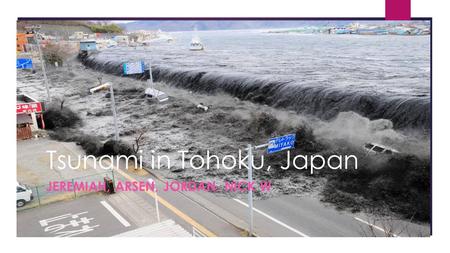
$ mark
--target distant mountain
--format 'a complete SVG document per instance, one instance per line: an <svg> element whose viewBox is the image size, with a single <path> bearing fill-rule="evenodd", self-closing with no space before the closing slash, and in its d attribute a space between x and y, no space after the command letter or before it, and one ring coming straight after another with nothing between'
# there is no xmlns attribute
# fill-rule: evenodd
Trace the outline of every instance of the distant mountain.
<svg viewBox="0 0 450 253"><path fill-rule="evenodd" d="M333 20L329 21L325 20L318 21L296 20L150 20L146 21L136 21L120 24L126 31L147 30L156 30L160 29L164 31L191 31L195 29L200 30L227 30L250 29L259 29L282 28L288 28L312 25L345 25L351 23L351 21L339 21Z"/></svg>

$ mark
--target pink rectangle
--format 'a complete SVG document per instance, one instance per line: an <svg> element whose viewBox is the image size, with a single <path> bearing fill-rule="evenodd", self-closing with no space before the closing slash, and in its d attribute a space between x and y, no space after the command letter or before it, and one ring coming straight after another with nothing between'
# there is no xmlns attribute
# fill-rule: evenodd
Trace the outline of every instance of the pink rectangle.
<svg viewBox="0 0 450 253"><path fill-rule="evenodd" d="M411 18L411 0L385 0L385 19L388 20L410 20Z"/></svg>

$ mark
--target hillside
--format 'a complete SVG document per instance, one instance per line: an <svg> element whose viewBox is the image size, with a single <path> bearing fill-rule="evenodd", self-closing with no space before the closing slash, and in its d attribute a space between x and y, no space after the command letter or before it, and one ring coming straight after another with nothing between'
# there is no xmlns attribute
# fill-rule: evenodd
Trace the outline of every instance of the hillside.
<svg viewBox="0 0 450 253"><path fill-rule="evenodd" d="M116 24L108 22L92 22L76 20L18 20L17 23L17 32L24 32L26 26L38 25L41 26L41 32L42 32L48 35L57 35L68 36L73 34L74 32L81 31L85 33L122 33L122 28Z"/></svg>

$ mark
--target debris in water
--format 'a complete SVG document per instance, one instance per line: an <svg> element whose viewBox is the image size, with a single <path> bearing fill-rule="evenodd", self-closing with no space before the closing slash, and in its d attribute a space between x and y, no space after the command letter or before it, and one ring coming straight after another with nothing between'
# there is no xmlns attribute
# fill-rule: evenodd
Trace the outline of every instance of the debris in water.
<svg viewBox="0 0 450 253"><path fill-rule="evenodd" d="M366 143L364 146L364 148L367 152L367 154L386 154L391 155L395 153L395 154L399 154L400 152L392 148L384 146L379 144L371 143Z"/></svg>
<svg viewBox="0 0 450 253"><path fill-rule="evenodd" d="M208 111L209 107L203 104L204 103L199 103L197 106L197 108L202 109L206 112Z"/></svg>
<svg viewBox="0 0 450 253"><path fill-rule="evenodd" d="M108 82L103 84L102 84L98 86L94 87L89 90L92 95L94 93L101 90L105 90L110 89L108 88L112 85Z"/></svg>

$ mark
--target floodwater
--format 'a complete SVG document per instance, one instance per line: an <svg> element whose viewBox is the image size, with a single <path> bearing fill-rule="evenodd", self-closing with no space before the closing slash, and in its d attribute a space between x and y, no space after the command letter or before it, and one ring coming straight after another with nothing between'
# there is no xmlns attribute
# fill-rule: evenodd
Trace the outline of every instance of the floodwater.
<svg viewBox="0 0 450 253"><path fill-rule="evenodd" d="M129 61L142 60L152 64L155 79L175 86L197 91L223 91L239 98L314 115L324 119L331 119L337 116L340 112L353 111L371 119L387 119L393 122L395 128L411 128L429 131L430 121L430 36L360 35L333 35L319 34L309 35L299 34L269 33L265 31L219 31L170 33L175 41L169 43L163 40L154 42L149 47L119 47L107 49L87 58L87 65L95 69L110 72L121 73L120 64ZM189 42L196 34L205 45L205 51L189 51ZM110 69L116 63L116 68Z"/></svg>
<svg viewBox="0 0 450 253"><path fill-rule="evenodd" d="M367 142L375 142L395 148L402 153L415 155L423 159L429 159L429 119L430 103L429 36L379 36L270 34L260 31L222 31L218 32L197 32L207 49L199 52L189 51L189 42L194 33L171 33L175 40L171 43L161 41L144 48L121 47L108 49L88 57L82 63L69 61L61 68L49 68L50 90L56 103L62 101L82 118L83 123L75 130L98 137L103 141L112 138L114 130L108 91L89 94L88 89L98 85L98 78L114 84L120 139L131 144L140 132L145 133L141 147L147 163L151 151L170 157L176 170L162 167L157 171L169 179L233 181L245 177L246 171L178 169L181 162L180 150L189 150L189 158L209 150L220 156L233 154L250 144L260 144L272 137L294 132L300 129L312 128L312 136L301 136L300 152L331 154L356 154L361 161L368 159L362 147ZM256 196L256 198L276 196L282 194L311 195L318 198L326 182L324 177L310 177L292 170L285 171L255 171L255 179L272 179L273 189L269 196ZM164 104L146 100L144 94L147 82L121 76L121 62L140 59L152 64L152 73L156 81L155 87L169 95L169 101ZM46 91L39 68L36 74L18 70L18 89L44 101ZM200 102L210 108L206 112L196 107Z"/></svg>

